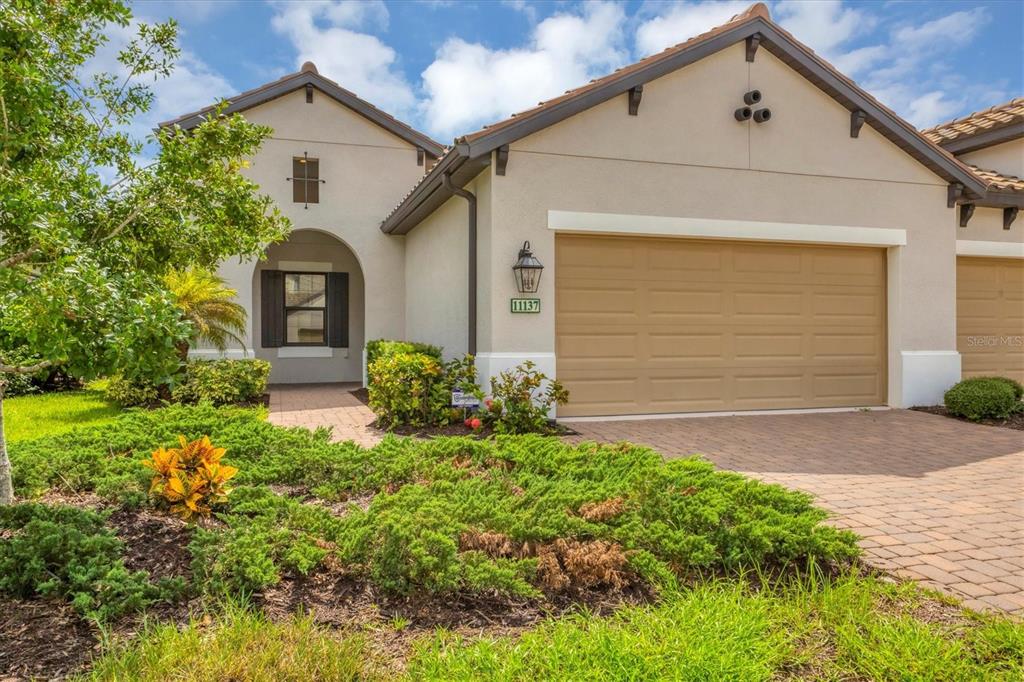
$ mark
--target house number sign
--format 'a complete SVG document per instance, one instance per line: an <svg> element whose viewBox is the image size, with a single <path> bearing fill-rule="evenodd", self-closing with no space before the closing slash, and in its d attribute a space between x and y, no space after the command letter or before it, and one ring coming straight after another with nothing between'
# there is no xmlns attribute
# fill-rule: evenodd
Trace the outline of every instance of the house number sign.
<svg viewBox="0 0 1024 682"><path fill-rule="evenodd" d="M510 301L512 313L539 313L541 308L541 303L539 298L512 298Z"/></svg>

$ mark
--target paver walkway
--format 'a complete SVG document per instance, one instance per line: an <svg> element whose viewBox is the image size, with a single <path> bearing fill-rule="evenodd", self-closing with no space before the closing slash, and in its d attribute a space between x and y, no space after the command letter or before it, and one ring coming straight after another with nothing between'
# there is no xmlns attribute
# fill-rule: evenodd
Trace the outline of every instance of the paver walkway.
<svg viewBox="0 0 1024 682"><path fill-rule="evenodd" d="M567 440L628 441L650 445L670 458L700 453L719 466L814 494L819 504L837 514L833 523L861 534L866 560L873 565L959 596L975 610L998 609L1024 615L1024 432L972 424L925 413L895 410L881 411L587 422L565 422L580 434ZM352 440L369 447L383 436L370 426L374 414L350 393L355 385L323 384L319 385L280 385L271 387L270 421L285 426L332 426L335 440Z"/></svg>
<svg viewBox="0 0 1024 682"><path fill-rule="evenodd" d="M350 392L359 388L359 384L327 383L322 384L277 384L270 387L269 421L280 426L301 426L311 429L331 427L334 441L350 440L367 447L374 446L384 435L370 426L375 417L371 410Z"/></svg>
<svg viewBox="0 0 1024 682"><path fill-rule="evenodd" d="M998 609L1024 615L1024 432L967 423L936 415L905 410L566 423L580 434L569 440L628 441L649 445L670 458L701 453L720 467L814 494L819 504L836 513L835 524L860 534L868 563L961 597L968 606L980 610Z"/></svg>

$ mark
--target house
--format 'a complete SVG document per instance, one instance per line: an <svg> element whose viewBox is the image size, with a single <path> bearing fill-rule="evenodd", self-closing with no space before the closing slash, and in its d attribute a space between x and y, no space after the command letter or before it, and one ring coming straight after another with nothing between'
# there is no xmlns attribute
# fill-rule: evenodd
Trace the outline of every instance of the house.
<svg viewBox="0 0 1024 682"><path fill-rule="evenodd" d="M996 373L1024 378L1024 221L1013 221L1024 202L1024 104L1021 100L924 132L914 129L772 21L760 2L726 24L442 147L317 73L314 66L234 98L228 108L275 129L248 172L291 218L296 231L258 263L223 263L221 271L251 311L247 353L272 361L275 382L359 381L365 340L384 336L442 344L448 357L473 352L483 378L529 359L567 385L572 395L559 417L769 409L934 404L962 374ZM521 285L511 266L529 253L543 266L536 293ZM194 126L204 111L169 123Z"/></svg>

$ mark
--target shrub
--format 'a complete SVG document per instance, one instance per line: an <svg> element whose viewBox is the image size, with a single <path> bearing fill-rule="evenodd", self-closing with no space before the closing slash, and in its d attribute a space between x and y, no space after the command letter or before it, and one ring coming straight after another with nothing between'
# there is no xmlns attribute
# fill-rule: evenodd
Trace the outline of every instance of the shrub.
<svg viewBox="0 0 1024 682"><path fill-rule="evenodd" d="M0 545L0 590L26 599L35 595L66 597L81 614L103 620L141 609L158 600L176 598L184 591L182 579L165 579L154 585L144 571L129 572L122 559L123 544L105 525L105 517L98 513L65 506L47 506L30 503L0 508L0 527L12 532L12 536Z"/></svg>
<svg viewBox="0 0 1024 682"><path fill-rule="evenodd" d="M974 421L985 419L1005 419L1022 407L1011 380L1001 378L977 377L961 381L946 392L944 396L945 405L950 413Z"/></svg>
<svg viewBox="0 0 1024 682"><path fill-rule="evenodd" d="M191 404L206 401L216 405L229 405L257 401L265 392L271 366L269 362L257 359L227 360L189 360L184 381L172 390L172 399L176 402Z"/></svg>
<svg viewBox="0 0 1024 682"><path fill-rule="evenodd" d="M382 339L378 339L366 342L366 361L368 367L381 356L402 353L417 353L427 355L433 358L440 364L443 360L441 347L419 342L412 342Z"/></svg>
<svg viewBox="0 0 1024 682"><path fill-rule="evenodd" d="M536 370L533 361L527 361L512 370L501 372L498 377L491 377L491 398L485 402L483 413L484 422L492 426L497 433L516 434L548 431L549 427L548 417L551 407L567 403L568 391L557 381Z"/></svg>
<svg viewBox="0 0 1024 682"><path fill-rule="evenodd" d="M391 592L538 594L591 586L614 589L618 584L668 588L679 578L697 572L722 572L816 561L842 561L857 555L855 535L822 524L828 514L812 505L810 496L720 470L700 458L665 461L655 450L633 445L568 444L540 435L502 436L484 441L467 438L404 439L388 437L372 449L330 441L327 432L279 428L260 419L257 411L202 405L123 413L115 423L11 445L17 494L39 493L51 486L97 494L129 504L142 504L151 481L139 461L156 444L171 445L180 433L194 439L206 434L227 452L222 461L239 468L230 504L217 514L224 523L195 532L191 546L194 581L214 592L259 590L287 576L331 568ZM267 485L294 487L296 498L273 493ZM358 505L323 504L325 499L359 501Z"/></svg>
<svg viewBox="0 0 1024 682"><path fill-rule="evenodd" d="M81 387L81 381L68 375L64 367L58 366L44 369L34 374L10 373L0 373L0 382L4 397L12 397L40 392L56 391ZM5 350L0 354L7 364L22 365L32 365L40 360L23 346L9 350ZM0 346L7 346L12 342L9 338L0 337Z"/></svg>
<svg viewBox="0 0 1024 682"><path fill-rule="evenodd" d="M265 392L271 366L269 362L257 359L223 360L189 360L180 381L170 392L171 403L193 404L205 401L217 405L231 405L257 401ZM130 380L120 376L109 378L105 391L107 397L124 407L153 405L161 396L160 386L144 380Z"/></svg>
<svg viewBox="0 0 1024 682"><path fill-rule="evenodd" d="M108 378L104 391L105 397L124 407L146 406L156 403L159 398L159 390L155 384L143 380L131 379L119 375Z"/></svg>
<svg viewBox="0 0 1024 682"><path fill-rule="evenodd" d="M369 406L377 416L379 425L387 429L398 425L427 426L437 421L436 416L446 405L440 390L443 385L443 367L437 360L427 355L416 353L381 354L368 368L369 380Z"/></svg>
<svg viewBox="0 0 1024 682"><path fill-rule="evenodd" d="M170 503L170 511L188 519L198 515L207 516L211 511L211 507L225 503L230 490L225 483L237 474L237 468L219 464L226 450L214 447L207 436L191 442L180 435L180 447L167 449L162 447L153 452L152 457L141 463L155 472L151 480L149 494L158 501Z"/></svg>
<svg viewBox="0 0 1024 682"><path fill-rule="evenodd" d="M1024 399L1024 385L1017 381L1008 377L993 376L991 377L983 377L983 378L1010 386L1014 393L1014 397L1019 401Z"/></svg>
<svg viewBox="0 0 1024 682"><path fill-rule="evenodd" d="M442 364L434 357L420 353L396 353L392 354L380 354L369 368L369 405L376 415L381 426L387 428L403 425L418 427L444 425L460 419L461 413L450 407L451 393L455 387L467 391L477 391L474 359L470 355Z"/></svg>

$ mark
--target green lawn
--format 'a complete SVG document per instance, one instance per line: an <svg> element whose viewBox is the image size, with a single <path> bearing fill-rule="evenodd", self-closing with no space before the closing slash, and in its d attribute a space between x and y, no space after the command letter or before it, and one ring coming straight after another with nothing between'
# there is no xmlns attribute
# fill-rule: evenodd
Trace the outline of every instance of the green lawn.
<svg viewBox="0 0 1024 682"><path fill-rule="evenodd" d="M98 425L110 422L122 411L119 407L106 399L100 390L87 389L74 391L28 395L5 399L3 404L5 426L8 442L15 442L62 433L83 425Z"/></svg>
<svg viewBox="0 0 1024 682"><path fill-rule="evenodd" d="M334 630L316 626L304 615L276 625L253 612L230 606L223 613L180 629L170 624L153 626L134 643L111 649L85 678L96 681L172 679L197 682L209 680L496 680L715 680L764 681L782 679L835 680L902 680L995 681L1024 679L1024 626L1004 619L967 613L910 585L852 576L790 580L760 591L738 580L717 580L666 594L656 606L623 608L609 618L585 614L550 620L520 636L465 638L444 631L424 636L415 644L405 672L396 673L389 652L376 651L372 643L387 635L381 630Z"/></svg>

